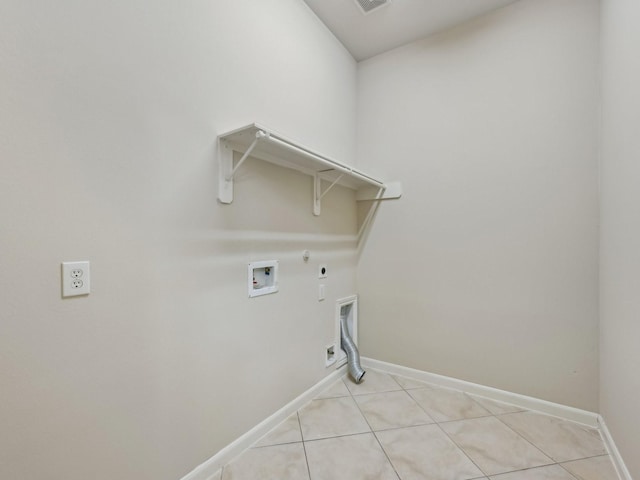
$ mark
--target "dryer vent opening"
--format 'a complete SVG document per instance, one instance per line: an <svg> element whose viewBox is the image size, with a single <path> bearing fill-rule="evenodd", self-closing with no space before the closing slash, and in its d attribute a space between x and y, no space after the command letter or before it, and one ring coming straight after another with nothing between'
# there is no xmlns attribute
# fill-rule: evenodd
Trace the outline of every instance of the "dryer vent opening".
<svg viewBox="0 0 640 480"><path fill-rule="evenodd" d="M338 367L342 365L346 362L348 366L348 371L350 375L356 383L360 383L363 379L365 372L360 363L360 357L356 343L358 335L357 329L358 325L357 302L357 295L338 300L336 306L336 343L341 346L341 357L338 363Z"/></svg>

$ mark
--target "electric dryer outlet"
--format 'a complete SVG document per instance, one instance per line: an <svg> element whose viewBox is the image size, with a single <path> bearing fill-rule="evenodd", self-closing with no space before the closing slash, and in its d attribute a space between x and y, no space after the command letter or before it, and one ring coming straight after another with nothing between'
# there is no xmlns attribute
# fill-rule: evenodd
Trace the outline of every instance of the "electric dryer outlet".
<svg viewBox="0 0 640 480"><path fill-rule="evenodd" d="M320 264L318 270L318 278L321 279L327 278L328 272L328 268L327 264Z"/></svg>

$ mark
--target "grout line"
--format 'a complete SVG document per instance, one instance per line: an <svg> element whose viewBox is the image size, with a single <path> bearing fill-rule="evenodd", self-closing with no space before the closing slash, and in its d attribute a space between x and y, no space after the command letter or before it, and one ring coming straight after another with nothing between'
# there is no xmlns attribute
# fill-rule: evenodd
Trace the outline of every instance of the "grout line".
<svg viewBox="0 0 640 480"><path fill-rule="evenodd" d="M603 457L607 457L614 471L616 471L612 456L608 452L607 454L597 455L581 458L572 460L568 460L561 462L556 463L571 475L578 480L582 478L569 471L564 465L568 463L578 462L591 459Z"/></svg>
<svg viewBox="0 0 640 480"><path fill-rule="evenodd" d="M439 430L460 450L479 471L483 475L479 477L474 477L479 479L484 477L488 478L488 476L464 450L452 439L449 436L442 428L439 424L416 399L412 397L408 391L409 389L403 387L392 375L387 373L400 387L409 397L434 423L418 425L414 425L406 427L398 427L394 429L398 430L401 429L419 427L431 425L436 425ZM386 455L386 453L377 436L375 431L373 431L375 437ZM431 388L427 386L419 388ZM384 432L389 430L380 430ZM399 475L396 470L396 474Z"/></svg>
<svg viewBox="0 0 640 480"><path fill-rule="evenodd" d="M352 397L354 402L367 423L376 441L377 442L392 468L394 472L398 478L398 480L402 480L396 469L393 463L390 459L386 451L380 442L374 430L371 426L368 420L360 407L360 406L349 389L348 389ZM392 378L391 375L387 374L388 375Z"/></svg>
<svg viewBox="0 0 640 480"><path fill-rule="evenodd" d="M347 437L352 436L361 435L373 432L370 426L366 420L366 418L364 418L370 430L369 432L361 432L346 434L337 435L333 435L325 437L312 439L305 439L302 431L300 418L298 417L300 424L301 434L303 441L303 443L330 439L333 438ZM316 399L312 399L312 401L323 400L334 400L344 398L351 398L352 402L359 408L357 403L353 397L353 395L350 391L346 385L345 387L349 393L349 395L339 397L329 398ZM340 379L345 385L344 378L345 377L341 377Z"/></svg>
<svg viewBox="0 0 640 480"><path fill-rule="evenodd" d="M443 433L472 463L484 476L488 478L489 476L467 453L441 426L440 424L436 423L437 426Z"/></svg>
<svg viewBox="0 0 640 480"><path fill-rule="evenodd" d="M500 422L507 427L517 435L522 438L531 445L539 451L545 456L551 460L555 463L558 463L554 458L540 447L536 445L522 434L517 431L497 416L494 417Z"/></svg>
<svg viewBox="0 0 640 480"><path fill-rule="evenodd" d="M485 418L490 417L495 415L490 412L485 408L483 406L483 410L487 411L488 415L484 415L471 417L465 417L458 419L449 420L445 420L439 421L434 418L409 392L406 392L413 401L426 413L428 417L432 419L434 424L450 423L455 422L474 419L479 418Z"/></svg>
<svg viewBox="0 0 640 480"><path fill-rule="evenodd" d="M576 478L576 480L581 480L581 479L565 468L562 464L558 463L556 464L565 471L574 478Z"/></svg>
<svg viewBox="0 0 640 480"><path fill-rule="evenodd" d="M328 440L336 438L352 437L353 436L366 435L374 432L370 431L366 431L364 432L355 433L336 435L332 436L313 439L305 440L304 443L317 442L325 440Z"/></svg>
<svg viewBox="0 0 640 480"><path fill-rule="evenodd" d="M463 396L470 400L472 403L478 406L489 414L493 416L495 416L495 414L485 407L479 402L475 400L472 396L465 392L460 392L464 395Z"/></svg>
<svg viewBox="0 0 640 480"><path fill-rule="evenodd" d="M606 454L593 455L576 459L571 460L567 460L559 462L557 463L561 464L574 462L584 460L602 457L608 457L612 458L610 454L608 453L604 453Z"/></svg>
<svg viewBox="0 0 640 480"><path fill-rule="evenodd" d="M524 472L532 470L551 467L556 466L562 467L562 465L558 463L552 463L550 464L542 465L524 468L510 471L506 472L498 473L491 475L491 477L494 477L502 475L520 472ZM567 471L573 478L577 478L574 475Z"/></svg>
<svg viewBox="0 0 640 480"><path fill-rule="evenodd" d="M398 390L389 390L374 392L360 393L356 393L352 394L353 397L357 396L359 397L367 395L373 395L387 393L392 393L402 391L404 391L400 389Z"/></svg>
<svg viewBox="0 0 640 480"><path fill-rule="evenodd" d="M454 441L440 425L440 423L447 423L445 422L439 422L434 419L426 410L407 390L427 389L432 387L426 386L424 387L406 388L401 385L401 387L413 401L434 423L425 425L436 425L443 434L458 448L481 473L483 476L475 478L488 478L488 475L476 463L466 452L463 448ZM406 428L412 428L410 427L403 427ZM400 383L396 381L396 383Z"/></svg>
<svg viewBox="0 0 640 480"><path fill-rule="evenodd" d="M491 414L496 416L501 415L506 415L510 414L526 412L531 410L524 408L505 402L484 397L480 395L466 392L463 393L468 396L481 405L484 409L489 411ZM507 411L503 411L498 413L494 413L490 408L483 405L478 399L487 401L493 403L502 404L513 408L516 410Z"/></svg>
<svg viewBox="0 0 640 480"><path fill-rule="evenodd" d="M485 415L469 417L465 417L451 420L435 421L435 423L440 424L445 424L463 421L470 420L485 418L495 417L497 415L491 414L487 415Z"/></svg>
<svg viewBox="0 0 640 480"><path fill-rule="evenodd" d="M246 450L255 450L267 448L272 447L287 445L291 445L299 443L303 443L302 439L299 441L292 441L277 443L267 445L255 446L250 447Z"/></svg>
<svg viewBox="0 0 640 480"><path fill-rule="evenodd" d="M304 440L302 430L300 418L299 413L299 411L296 411L296 415L298 422L298 426L299 426L303 449L305 457L305 460L307 467L309 478L311 480L311 476L309 463Z"/></svg>
<svg viewBox="0 0 640 480"><path fill-rule="evenodd" d="M467 453L440 425L444 423L449 423L482 418L498 417L494 414L477 402L468 394L459 390L453 389L447 389L462 393L474 403L478 404L484 410L490 414L477 417L457 419L453 420L437 421L434 419L435 424L451 441L478 469L487 479L489 476ZM421 404L407 392L407 393L428 416L433 419ZM420 387L426 389L432 387ZM413 388L410 390L415 390L419 388ZM536 446L532 444L535 448L539 450ZM403 387L404 391L408 390ZM543 451L542 453L547 456ZM436 387L437 388L443 388L441 387Z"/></svg>
<svg viewBox="0 0 640 480"><path fill-rule="evenodd" d="M398 472L397 471L395 466L389 457L386 451L377 436L375 431L372 431L373 435L376 441L380 447L387 460L391 466L394 472L398 478L398 480L402 480Z"/></svg>
<svg viewBox="0 0 640 480"><path fill-rule="evenodd" d="M401 429L418 427L422 427L430 425L436 425L435 421L430 423L418 423L410 425L395 427L389 427L381 428L373 430L371 431L378 432L387 432Z"/></svg>
<svg viewBox="0 0 640 480"><path fill-rule="evenodd" d="M404 388L400 384L394 377L394 376L385 372L382 372L388 375L400 388L404 390Z"/></svg>
<svg viewBox="0 0 640 480"><path fill-rule="evenodd" d="M354 398L353 400L365 421L369 427L373 436L378 444L389 464L392 468L398 479L398 480L402 479L401 478L394 465L383 446L382 445L375 432L358 403ZM385 392L380 392L383 393Z"/></svg>

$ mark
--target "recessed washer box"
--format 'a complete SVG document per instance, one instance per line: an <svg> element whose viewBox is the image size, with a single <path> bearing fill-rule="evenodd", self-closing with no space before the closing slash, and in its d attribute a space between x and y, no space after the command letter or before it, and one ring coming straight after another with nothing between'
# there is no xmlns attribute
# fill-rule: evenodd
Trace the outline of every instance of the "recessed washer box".
<svg viewBox="0 0 640 480"><path fill-rule="evenodd" d="M248 297L254 297L278 292L278 261L274 260L266 261L253 262L248 264Z"/></svg>

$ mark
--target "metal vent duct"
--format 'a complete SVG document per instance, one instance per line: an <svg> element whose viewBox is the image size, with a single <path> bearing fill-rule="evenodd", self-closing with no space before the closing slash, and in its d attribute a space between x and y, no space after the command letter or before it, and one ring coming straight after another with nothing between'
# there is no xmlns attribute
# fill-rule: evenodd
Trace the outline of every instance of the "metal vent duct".
<svg viewBox="0 0 640 480"><path fill-rule="evenodd" d="M354 0L365 14L371 13L373 11L390 3L390 0Z"/></svg>

